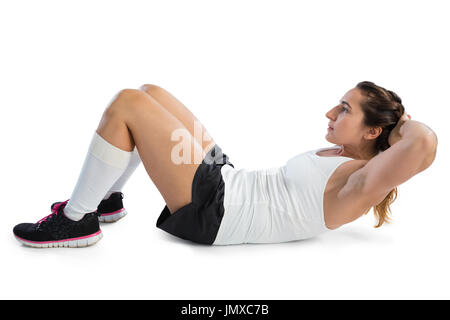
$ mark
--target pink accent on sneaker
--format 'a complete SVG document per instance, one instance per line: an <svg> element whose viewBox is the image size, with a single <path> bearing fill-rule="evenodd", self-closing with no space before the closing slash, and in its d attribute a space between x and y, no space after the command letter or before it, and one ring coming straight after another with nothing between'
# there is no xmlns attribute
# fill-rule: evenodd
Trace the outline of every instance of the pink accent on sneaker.
<svg viewBox="0 0 450 320"><path fill-rule="evenodd" d="M119 213L125 210L125 208L122 208L118 210L110 213L102 213L101 216L107 216Z"/></svg>
<svg viewBox="0 0 450 320"><path fill-rule="evenodd" d="M69 199L65 201L55 205L52 209L50 214L43 218L38 221L37 223L40 223L46 220L51 216L58 213L58 211L59 207L63 205L64 206L68 203Z"/></svg>
<svg viewBox="0 0 450 320"><path fill-rule="evenodd" d="M23 241L30 243L42 244L53 243L63 242L68 241L79 240L92 237L99 235L99 234L103 232L100 230L95 233L85 236L74 238L60 240L50 241L35 241L27 240L17 236L16 237Z"/></svg>

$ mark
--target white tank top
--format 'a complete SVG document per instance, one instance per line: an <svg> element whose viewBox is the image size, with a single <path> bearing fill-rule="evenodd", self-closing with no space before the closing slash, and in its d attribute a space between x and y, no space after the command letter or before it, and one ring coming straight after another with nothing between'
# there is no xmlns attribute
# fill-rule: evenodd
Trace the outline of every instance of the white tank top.
<svg viewBox="0 0 450 320"><path fill-rule="evenodd" d="M246 243L274 243L291 241L309 238L328 230L324 221L323 204L325 187L329 178L339 165L347 161L355 159L341 156L324 157L316 155L318 151L327 149L340 148L339 146L316 149L302 153L288 160L284 166L267 169L249 171L245 169L236 169L227 164L222 166L221 170L225 185L224 198L224 215L213 245L224 245Z"/></svg>

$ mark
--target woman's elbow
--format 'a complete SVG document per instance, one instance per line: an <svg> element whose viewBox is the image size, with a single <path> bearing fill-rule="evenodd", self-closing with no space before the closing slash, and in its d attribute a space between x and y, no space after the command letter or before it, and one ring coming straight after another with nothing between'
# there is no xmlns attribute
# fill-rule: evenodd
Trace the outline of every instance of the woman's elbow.
<svg viewBox="0 0 450 320"><path fill-rule="evenodd" d="M426 155L422 166L422 170L424 170L428 168L434 161L436 156L437 150L438 141L437 136L432 130L431 132L426 138L424 144L424 149L423 149Z"/></svg>

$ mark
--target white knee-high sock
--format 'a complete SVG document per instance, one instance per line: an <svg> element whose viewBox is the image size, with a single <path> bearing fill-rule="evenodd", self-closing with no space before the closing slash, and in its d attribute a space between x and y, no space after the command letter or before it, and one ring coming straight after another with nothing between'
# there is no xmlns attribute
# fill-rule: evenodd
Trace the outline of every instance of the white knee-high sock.
<svg viewBox="0 0 450 320"><path fill-rule="evenodd" d="M90 145L76 185L68 202L64 209L64 213L68 218L76 221L81 220L86 213L95 211L106 193L116 181L124 172L128 165L131 157L132 152L125 151L111 144L100 136L97 132L95 132Z"/></svg>
<svg viewBox="0 0 450 320"><path fill-rule="evenodd" d="M140 156L136 147L133 149L130 160L128 165L124 172L114 184L106 194L103 198L103 199L107 199L114 192L118 192L122 191L123 188L126 183L134 172L141 162L141 160Z"/></svg>

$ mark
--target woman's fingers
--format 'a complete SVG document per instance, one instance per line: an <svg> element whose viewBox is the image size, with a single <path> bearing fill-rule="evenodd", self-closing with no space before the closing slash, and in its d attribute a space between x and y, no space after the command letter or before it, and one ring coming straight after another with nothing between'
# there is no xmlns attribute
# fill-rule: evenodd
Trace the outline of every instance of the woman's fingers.
<svg viewBox="0 0 450 320"><path fill-rule="evenodd" d="M406 121L410 119L410 117L408 113L407 115L406 111L401 117L399 120L399 122Z"/></svg>

